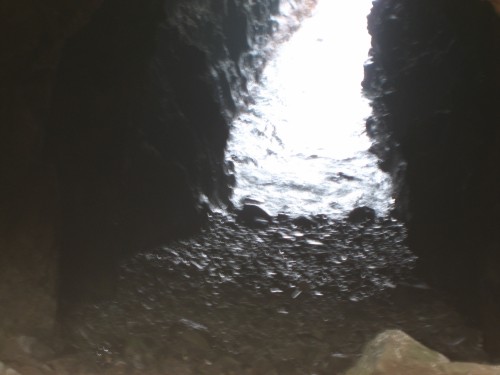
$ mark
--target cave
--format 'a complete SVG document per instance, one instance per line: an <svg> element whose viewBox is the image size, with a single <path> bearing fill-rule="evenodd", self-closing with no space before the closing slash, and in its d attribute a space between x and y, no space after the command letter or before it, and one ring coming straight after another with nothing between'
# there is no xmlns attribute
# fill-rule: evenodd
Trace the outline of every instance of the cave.
<svg viewBox="0 0 500 375"><path fill-rule="evenodd" d="M238 179L225 155L233 119L253 102L250 86L258 82L275 46L287 38L314 9L315 0L125 0L76 1L70 4L54 1L38 5L26 0L0 3L1 54L0 59L0 179L0 374L7 363L24 374L39 373L46 362L62 364L67 349L90 351L93 371L112 371L110 365L129 366L121 358L128 358L139 374L155 366L155 325L133 336L144 324L110 312L116 295L134 302L129 292L140 278L147 299L144 320L154 321L158 297L147 290L175 290L159 296L169 302L161 314L171 314L186 285L202 290L213 275L222 283L206 294L233 296L246 306L274 309L292 326L295 314L321 320L322 314L333 314L332 305L290 314L295 305L278 299L290 290L292 298L321 298L329 287L315 288L293 277L270 289L277 306L260 297L250 301L239 295L232 285L237 276L209 270L192 252L220 261L232 256L247 257L242 250L247 245L262 253L262 260L251 258L256 268L275 262L278 270L289 268L280 249L268 253L263 244L268 240L260 231L270 225L275 229L268 239L318 245L319 240L306 238L312 232L335 241L346 241L346 249L378 246L377 227L393 231L383 239L392 243L374 264L398 275L405 273L410 261L421 284L412 285L412 294L446 300L458 322L474 332L470 337L432 343L452 359L492 363L500 357L500 193L500 112L498 104L500 81L500 6L497 0L375 0L367 22L372 39L362 85L373 110L365 126L380 167L392 180L395 205L391 213L376 219L359 211L344 221L331 221L324 215L291 217L244 209L235 208L230 196ZM205 358L197 373L238 373L244 345L236 355L222 326L220 343L214 344L206 325L184 317L171 324L162 337L178 338L184 344L167 346L174 356L160 366L165 373L188 373L182 360L190 356ZM359 355L359 346L322 349L323 328L306 329L296 331L309 345L288 346L276 368L270 359L256 361L254 374L281 374L344 371ZM349 268L351 260L340 256L333 259L321 251L308 256L309 271L326 284L335 281L325 269ZM386 306L404 301L406 291L387 282ZM116 323L132 335L122 341L99 337ZM343 311L346 316L362 316L374 306ZM347 330L351 336L361 328L347 323L328 332ZM214 346L226 353L219 358L203 357ZM232 248L209 253L210 241ZM310 368L293 358L307 353ZM81 333L98 321L102 324L90 335ZM363 291L346 298L359 304ZM230 230L240 231L242 240L233 241ZM44 373L62 373L62 369L44 367ZM358 334L365 338L375 333L374 328ZM241 325L228 315L226 325ZM241 319L253 321L249 309ZM238 265L238 273L251 272ZM355 286L338 284L341 290ZM364 267L360 274L372 275ZM437 328L429 336L441 335Z"/></svg>

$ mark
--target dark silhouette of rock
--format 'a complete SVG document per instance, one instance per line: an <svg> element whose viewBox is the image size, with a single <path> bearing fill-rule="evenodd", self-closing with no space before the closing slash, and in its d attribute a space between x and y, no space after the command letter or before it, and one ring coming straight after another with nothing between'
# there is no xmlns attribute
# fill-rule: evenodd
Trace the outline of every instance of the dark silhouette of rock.
<svg viewBox="0 0 500 375"><path fill-rule="evenodd" d="M376 215L375 210L369 207L365 206L361 206L354 209L350 212L347 218L347 221L354 224L366 223L370 223L374 221L376 217Z"/></svg>
<svg viewBox="0 0 500 375"><path fill-rule="evenodd" d="M287 214L283 213L279 213L277 216L277 220L280 222L287 222L290 218L291 217Z"/></svg>
<svg viewBox="0 0 500 375"><path fill-rule="evenodd" d="M66 3L53 2L44 4L43 9L30 2L3 2L0 6L0 103L0 314L0 345L10 334L49 333L54 329L57 305L58 261L61 249L61 188L57 170L44 151L46 125L56 73L63 46L72 35L84 26L102 1L97 0Z"/></svg>
<svg viewBox="0 0 500 375"><path fill-rule="evenodd" d="M264 227L273 221L272 216L267 213L264 209L257 205L251 204L245 204L237 213L236 219L240 223L253 227Z"/></svg>
<svg viewBox="0 0 500 375"><path fill-rule="evenodd" d="M309 229L317 225L317 222L312 219L302 215L292 219L292 223L301 228Z"/></svg>
<svg viewBox="0 0 500 375"><path fill-rule="evenodd" d="M397 213L408 223L408 240L412 250L418 255L421 272L434 285L453 293L460 302L461 308L478 321L479 306L488 304L493 313L483 313L483 327L487 332L491 329L493 317L500 308L493 308L487 297L481 297L484 286L483 276L489 272L485 259L489 256L491 243L495 244L495 253L499 253L500 243L496 235L500 227L500 167L500 108L498 101L500 89L500 20L490 2L475 0L422 0L417 3L410 0L381 0L376 2L370 15L368 28L372 36L371 63L367 68L363 87L372 99L373 117L366 123L367 133L375 142L372 150L381 160L380 164L393 178ZM496 296L500 293L500 286L491 285L486 289L496 289Z"/></svg>

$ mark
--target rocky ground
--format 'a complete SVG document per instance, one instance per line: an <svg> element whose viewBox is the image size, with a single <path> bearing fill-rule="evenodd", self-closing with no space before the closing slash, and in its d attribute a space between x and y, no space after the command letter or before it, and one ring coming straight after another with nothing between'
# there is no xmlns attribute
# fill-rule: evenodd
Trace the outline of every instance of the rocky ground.
<svg viewBox="0 0 500 375"><path fill-rule="evenodd" d="M212 214L210 223L199 235L139 254L123 265L116 293L111 300L81 306L67 319L66 326L71 345L58 353L45 352L44 360L29 364L19 356L4 363L24 374L277 374L338 374L350 367L360 355L363 345L381 331L388 329L401 329L421 342L454 360L485 361L480 334L466 325L458 314L448 305L444 296L431 289L414 275L415 258L405 246L405 227L394 219L351 216L351 221L333 221L324 216L292 218L283 215L244 224L232 216ZM34 353L37 346L23 345Z"/></svg>

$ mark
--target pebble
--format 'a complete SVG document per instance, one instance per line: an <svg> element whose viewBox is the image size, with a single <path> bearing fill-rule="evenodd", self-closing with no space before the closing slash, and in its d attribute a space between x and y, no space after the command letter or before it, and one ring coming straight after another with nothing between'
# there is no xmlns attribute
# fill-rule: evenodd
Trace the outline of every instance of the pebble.
<svg viewBox="0 0 500 375"><path fill-rule="evenodd" d="M15 370L11 368L6 366L3 362L0 362L0 375L22 375Z"/></svg>
<svg viewBox="0 0 500 375"><path fill-rule="evenodd" d="M291 219L272 224L265 229L252 229L245 225L228 226L214 214L214 219L205 233L139 254L124 266L114 304L104 303L83 307L72 325L89 327L86 341L75 344L83 351L92 351L88 343L114 343L110 349L119 359L122 343L135 335L145 339L152 359L146 358L141 350L141 367L161 363L165 357L172 356L181 361L169 364L181 374L267 374L288 375L302 373L341 373L350 366L361 352L364 344L382 328L397 325L418 332L434 345L451 352L452 356L466 360L481 360L480 336L466 328L456 315L447 314L448 305L435 303L443 298L430 289L407 288L400 284L413 285L419 282L413 271L416 259L405 246L405 228L397 222L375 219L374 225L352 225L345 221L327 220L311 228L298 229ZM468 338L454 346L445 345L444 336L451 338L462 337ZM343 353L346 357L334 356L330 353ZM133 327L126 324L135 316ZM433 332L444 332L438 338Z"/></svg>

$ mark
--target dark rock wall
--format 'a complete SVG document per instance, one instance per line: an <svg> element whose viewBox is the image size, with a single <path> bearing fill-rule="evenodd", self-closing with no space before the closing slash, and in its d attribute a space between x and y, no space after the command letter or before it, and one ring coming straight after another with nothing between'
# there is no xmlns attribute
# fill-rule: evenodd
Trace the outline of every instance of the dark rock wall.
<svg viewBox="0 0 500 375"><path fill-rule="evenodd" d="M420 257L422 270L429 280L454 292L464 307L475 313L476 318L495 328L498 324L500 298L500 215L500 105L500 19L495 13L491 3L477 0L378 0L369 18L369 30L372 36L372 63L366 67L364 86L368 94L372 96L374 115L367 123L367 131L375 141L373 151L380 157L382 168L392 173L396 186L397 210L408 221L410 246ZM488 310L479 318L481 309Z"/></svg>
<svg viewBox="0 0 500 375"><path fill-rule="evenodd" d="M0 338L15 332L49 332L54 323L54 312L60 300L74 302L86 297L109 292L108 276L122 257L144 247L153 246L198 229L203 222L205 209L203 202L228 203L231 187L231 177L224 164L224 150L229 131L229 119L249 96L245 93L246 81L255 78L265 62L264 48L268 39L277 29L275 17L280 11L280 0L249 1L241 0L116 0L67 2L54 0L39 6L30 1L21 0L16 2L0 1L1 48L0 63L1 88L0 133L0 209ZM288 1L298 13L309 1Z"/></svg>
<svg viewBox="0 0 500 375"><path fill-rule="evenodd" d="M38 5L26 0L14 1L0 1L0 316L0 338L6 337L10 332L24 330L36 333L46 332L53 328L56 303L57 258L58 254L61 216L58 179L54 165L44 158L43 151L46 118L51 104L51 93L62 46L69 37L80 28L99 5L100 1L74 1L70 3L63 1L51 0Z"/></svg>

